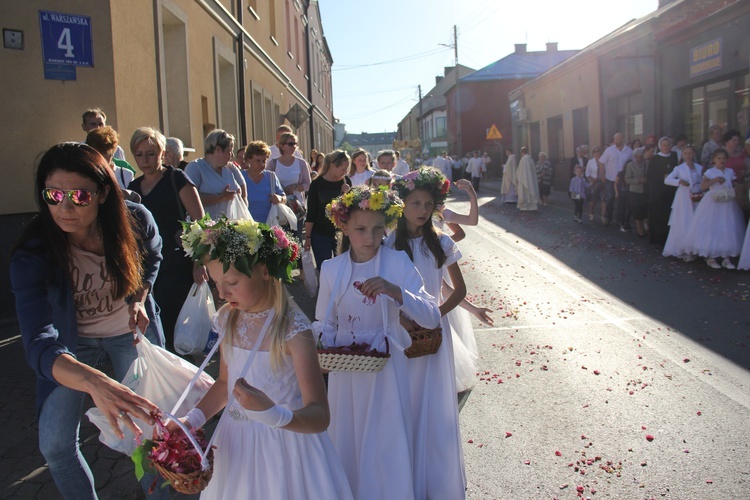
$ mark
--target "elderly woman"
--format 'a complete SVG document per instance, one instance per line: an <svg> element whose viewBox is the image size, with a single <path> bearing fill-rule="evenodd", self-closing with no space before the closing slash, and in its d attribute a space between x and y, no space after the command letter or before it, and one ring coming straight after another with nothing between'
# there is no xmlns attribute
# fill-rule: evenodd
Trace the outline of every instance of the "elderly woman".
<svg viewBox="0 0 750 500"><path fill-rule="evenodd" d="M147 207L155 219L162 241L162 251L163 259L158 277L154 285L154 296L160 308L167 348L174 352L174 330L178 315L193 283L200 283L208 278L205 266L194 265L190 259L185 256L179 238L182 228L179 221L188 219L198 220L205 214L195 185L183 171L163 164L165 154L166 138L158 131L149 127L141 127L134 132L129 146L137 164L143 175L131 182L129 188L141 196L143 205Z"/></svg>
<svg viewBox="0 0 750 500"><path fill-rule="evenodd" d="M551 190L553 179L553 169L551 164L548 160L545 152L540 152L538 156L538 161L536 167L536 172L539 185L539 189L542 205L546 207Z"/></svg>
<svg viewBox="0 0 750 500"><path fill-rule="evenodd" d="M644 221L647 215L647 209L648 205L645 191L645 187L647 182L647 163L644 156L645 148L639 147L634 150L633 159L628 162L625 167L624 181L628 189L628 194L627 198L629 205L629 211L633 218L636 226L636 234L640 237L645 236L644 227Z"/></svg>
<svg viewBox="0 0 750 500"><path fill-rule="evenodd" d="M658 151L649 164L647 173L648 207L649 242L664 246L670 229L668 224L676 189L664 183L665 178L669 175L678 164L677 155L672 149L671 139L665 136L658 140Z"/></svg>
<svg viewBox="0 0 750 500"><path fill-rule="evenodd" d="M353 183L346 175L350 168L350 157L344 150L336 150L326 156L319 175L310 185L308 204L308 215L305 224L305 233L304 250L312 249L317 269L320 270L322 263L336 255L336 229L326 214L326 206L335 198L348 191Z"/></svg>
<svg viewBox="0 0 750 500"><path fill-rule="evenodd" d="M189 162L184 161L184 146L182 141L176 137L170 137L166 139L166 146L163 163L166 165L172 166L183 171Z"/></svg>
<svg viewBox="0 0 750 500"><path fill-rule="evenodd" d="M158 408L120 383L137 355L133 335L137 326L153 344L163 345L161 326L151 291L159 268L161 241L151 214L141 205L125 201L108 164L100 154L86 144L64 143L52 147L41 158L36 172L35 195L40 211L27 227L12 253L10 268L11 283L16 299L16 310L27 359L37 376L37 410L40 448L59 491L67 499L97 499L92 473L80 450L78 439L80 422L88 395L107 418L117 436L123 437L123 426L140 435L134 418L152 422L149 412ZM105 358L112 362L114 380L96 368ZM154 476L141 481L146 490ZM157 489L156 494L162 496L166 490Z"/></svg>
<svg viewBox="0 0 750 500"><path fill-rule="evenodd" d="M266 162L271 153L270 149L264 141L253 141L246 146L245 153L245 161L248 169L241 171L246 183L249 209L254 221L266 223L272 206L281 203L286 203L286 196L276 174L265 169Z"/></svg>
<svg viewBox="0 0 750 500"><path fill-rule="evenodd" d="M204 157L193 161L188 164L185 171L196 187L205 211L215 219L227 211L229 203L238 195L242 198L243 203L247 204L247 199L244 180L239 169L230 161L233 155L234 145L234 137L223 130L217 129L208 134L204 142Z"/></svg>
<svg viewBox="0 0 750 500"><path fill-rule="evenodd" d="M282 156L270 160L266 166L267 170L275 172L287 197L287 203L297 216L298 220L298 227L297 236L300 237L305 214L305 192L309 189L311 181L309 166L305 160L297 156L298 139L296 135L290 132L284 132L280 136L277 146Z"/></svg>

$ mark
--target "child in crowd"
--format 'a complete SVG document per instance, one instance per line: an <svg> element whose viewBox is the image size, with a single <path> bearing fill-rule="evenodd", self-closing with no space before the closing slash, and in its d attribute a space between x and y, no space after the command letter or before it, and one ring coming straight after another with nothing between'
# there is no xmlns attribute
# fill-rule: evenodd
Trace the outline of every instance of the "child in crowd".
<svg viewBox="0 0 750 500"><path fill-rule="evenodd" d="M388 170L380 169L374 172L366 182L367 186L373 188L377 188L381 187L390 188L393 178L391 173Z"/></svg>
<svg viewBox="0 0 750 500"><path fill-rule="evenodd" d="M205 262L221 296L227 302L217 313L214 326L220 334L221 356L219 378L197 406L183 419L189 427L197 428L226 407L215 433L214 468L213 477L200 497L206 499L257 498L297 499L302 498L348 499L352 497L344 470L326 430L330 416L325 387L309 322L287 295L281 281L291 282L291 271L300 252L297 243L289 239L281 228L248 221L232 222L223 217L215 222L206 217L187 227L182 236L183 246L196 262Z"/></svg>
<svg viewBox="0 0 750 500"><path fill-rule="evenodd" d="M332 221L344 234L341 254L322 265L316 314L321 330L321 343L326 347L365 343L382 352L389 350L391 355L382 370L372 373L334 371L329 374L328 396L331 409L330 435L343 463L356 499L415 499L415 478L413 474L414 445L407 360L403 350L412 342L399 322L399 312L403 311L425 328L436 328L440 322L440 312L434 298L425 291L423 280L406 254L381 245L386 227L393 225L401 215L403 203L391 192L354 186L351 191L333 200L328 209Z"/></svg>
<svg viewBox="0 0 750 500"><path fill-rule="evenodd" d="M436 353L411 359L407 362L408 368L414 430L414 473L416 498L465 498L465 478L462 448L459 429L453 358L453 340L446 314L460 304L467 291L458 263L461 254L450 237L436 230L433 224L433 216L438 207L443 204L450 188L450 182L439 170L425 166L395 181L393 187L404 201L404 211L395 230L386 240L386 246L407 252L425 281L425 290L438 299L442 318L441 325L443 341ZM441 299L441 287L446 270L454 289L451 294ZM404 315L401 322L408 332L422 327Z"/></svg>
<svg viewBox="0 0 750 500"><path fill-rule="evenodd" d="M735 175L732 169L726 168L727 152L722 148L718 148L710 155L714 167L705 171L701 183L701 189L708 192L703 196L696 209L686 237L686 253L705 257L708 266L717 269L723 267L727 269L736 269L729 257L736 257L741 252L745 227L742 213L734 198L735 193L732 185ZM715 259L719 257L723 258L721 265Z"/></svg>
<svg viewBox="0 0 750 500"><path fill-rule="evenodd" d="M575 176L571 179L569 187L569 193L574 205L574 221L580 223L582 222L583 207L586 197L586 191L590 184L583 175L584 172L582 166L576 166L574 170Z"/></svg>

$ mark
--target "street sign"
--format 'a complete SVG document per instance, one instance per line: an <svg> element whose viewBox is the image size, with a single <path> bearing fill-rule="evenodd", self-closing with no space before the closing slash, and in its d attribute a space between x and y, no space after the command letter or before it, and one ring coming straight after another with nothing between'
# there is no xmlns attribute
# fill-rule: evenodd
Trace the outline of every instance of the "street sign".
<svg viewBox="0 0 750 500"><path fill-rule="evenodd" d="M42 42L43 62L49 64L67 64L77 66L94 67L93 55L91 21L91 17L40 10L39 17Z"/></svg>
<svg viewBox="0 0 750 500"><path fill-rule="evenodd" d="M493 124L487 132L486 139L489 140L493 140L502 139L503 137L501 133L499 131L495 124Z"/></svg>

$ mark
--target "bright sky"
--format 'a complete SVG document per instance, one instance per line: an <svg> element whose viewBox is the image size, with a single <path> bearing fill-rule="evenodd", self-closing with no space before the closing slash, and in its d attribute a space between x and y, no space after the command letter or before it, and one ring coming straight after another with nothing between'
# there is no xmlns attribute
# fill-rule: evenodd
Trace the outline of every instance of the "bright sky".
<svg viewBox="0 0 750 500"><path fill-rule="evenodd" d="M324 32L334 60L333 75L334 115L345 125L348 133L395 131L398 123L418 100L417 86L421 84L424 95L435 85L435 76L442 75L444 66L453 66L453 24L458 26L459 63L478 70L511 53L515 43L526 43L529 51L545 50L547 42L557 42L560 50L581 49L633 19L643 16L657 9L658 0L519 0L319 0Z"/></svg>

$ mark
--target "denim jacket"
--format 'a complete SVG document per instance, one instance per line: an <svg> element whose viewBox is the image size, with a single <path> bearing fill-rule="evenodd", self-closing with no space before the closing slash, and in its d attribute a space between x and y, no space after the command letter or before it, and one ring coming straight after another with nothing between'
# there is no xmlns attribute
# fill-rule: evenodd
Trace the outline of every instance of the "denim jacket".
<svg viewBox="0 0 750 500"><path fill-rule="evenodd" d="M57 357L62 354L76 355L78 336L76 309L68 270L54 268L52 258L44 252L41 240L30 240L25 247L14 253L11 259L10 271L12 288L16 298L16 310L26 354L27 361L37 375L37 415L41 411L42 405L51 392L59 385L52 375L52 367ZM151 213L142 205L124 201L137 222L136 230L140 235L144 256L143 282L153 287L162 258L161 253L162 241ZM156 303L149 292L144 304L150 322L146 334L152 339L158 339L159 345L164 346L164 337Z"/></svg>

